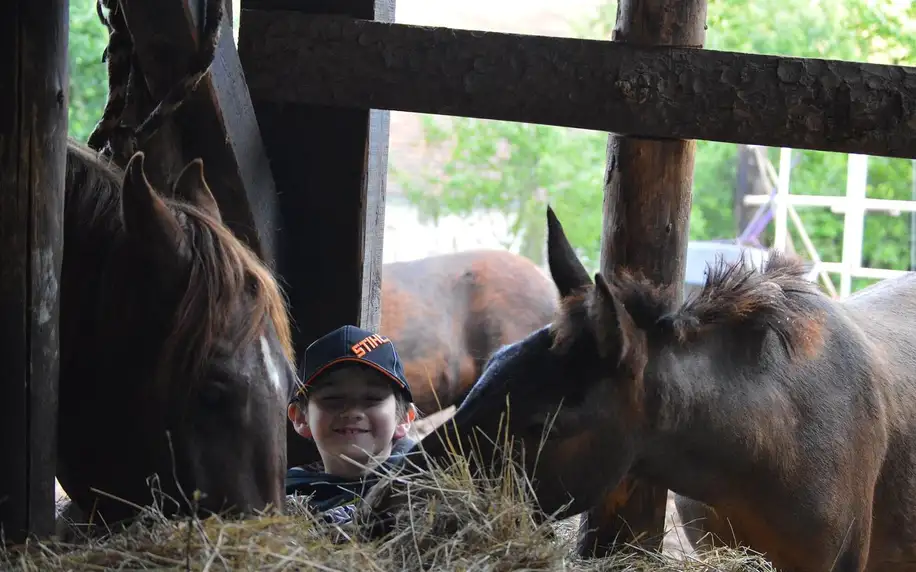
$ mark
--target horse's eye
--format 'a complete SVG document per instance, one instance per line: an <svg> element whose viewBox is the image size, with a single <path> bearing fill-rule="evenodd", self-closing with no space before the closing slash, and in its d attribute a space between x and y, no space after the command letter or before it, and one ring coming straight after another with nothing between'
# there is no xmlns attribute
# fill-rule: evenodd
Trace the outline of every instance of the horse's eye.
<svg viewBox="0 0 916 572"><path fill-rule="evenodd" d="M200 388L199 395L199 401L201 406L210 409L215 409L221 407L228 400L229 392L228 387L224 384L210 381Z"/></svg>
<svg viewBox="0 0 916 572"><path fill-rule="evenodd" d="M546 439L548 440L565 438L563 428L557 423L557 419L552 415L540 414L532 417L529 421L525 428L526 433L531 437L539 439Z"/></svg>

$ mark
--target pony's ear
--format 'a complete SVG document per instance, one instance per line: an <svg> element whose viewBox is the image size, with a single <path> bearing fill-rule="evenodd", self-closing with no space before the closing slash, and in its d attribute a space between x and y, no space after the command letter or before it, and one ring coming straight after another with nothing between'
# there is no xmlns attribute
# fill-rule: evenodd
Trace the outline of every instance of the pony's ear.
<svg viewBox="0 0 916 572"><path fill-rule="evenodd" d="M218 205L205 179L203 161L199 157L189 163L181 172L173 186L173 196L187 202L204 211L217 220L222 221Z"/></svg>
<svg viewBox="0 0 916 572"><path fill-rule="evenodd" d="M122 186L122 215L127 235L151 255L156 263L174 264L180 253L184 233L178 221L165 202L151 185L144 172L144 152L137 152L131 158L125 170Z"/></svg>
<svg viewBox="0 0 916 572"><path fill-rule="evenodd" d="M552 277L561 297L566 298L582 287L590 286L592 282L588 273L575 253L565 234L562 226L552 208L547 206L547 225L548 229L547 245L549 266Z"/></svg>
<svg viewBox="0 0 916 572"><path fill-rule="evenodd" d="M592 314L595 325L599 354L604 358L612 358L611 352L617 352L618 365L623 365L640 374L645 365L646 349L645 333L638 327L630 313L601 273L596 273L595 278L595 286Z"/></svg>

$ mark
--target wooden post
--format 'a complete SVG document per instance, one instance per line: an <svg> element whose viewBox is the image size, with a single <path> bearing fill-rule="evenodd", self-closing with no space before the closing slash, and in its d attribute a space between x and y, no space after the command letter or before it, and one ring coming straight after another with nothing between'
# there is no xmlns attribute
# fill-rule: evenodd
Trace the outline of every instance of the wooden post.
<svg viewBox="0 0 916 572"><path fill-rule="evenodd" d="M59 360L59 292L61 279L68 95L68 51L69 0L10 0L4 8L0 22L0 212L0 410L0 526L7 542L19 543L29 534L44 536L53 533L57 427L57 395Z"/></svg>
<svg viewBox="0 0 916 572"><path fill-rule="evenodd" d="M617 265L641 271L659 284L676 284L679 298L683 296L695 146L694 140L650 140L612 135L608 139L607 168L604 202L604 229L601 248L601 271L610 274ZM660 550L663 541L667 490L628 476L618 488L607 495L604 502L583 516L580 527L579 550L582 555L600 555L612 551L615 544L633 543L649 550ZM620 0L614 34L615 41L645 46L659 45L701 47L705 40L706 0ZM598 527L598 533L587 531Z"/></svg>
<svg viewBox="0 0 916 572"><path fill-rule="evenodd" d="M316 338L346 323L377 330L380 316L381 270L389 127L389 111L276 103L253 97L253 103L279 194L280 229L277 244L277 269L285 286L294 325L294 342L298 356ZM388 22L394 21L394 0L241 0L240 31L237 47L246 77L264 64L256 55L266 38L253 36L245 23L255 11L293 10L306 14L331 14ZM314 445L295 434L288 424L288 459L291 467L318 459ZM290 78L283 74L274 78L276 90L283 90Z"/></svg>
<svg viewBox="0 0 916 572"><path fill-rule="evenodd" d="M178 129L155 137L170 153L179 148L183 155L177 169L196 158L203 158L208 182L213 190L223 218L236 235L253 248L268 265L274 265L274 236L278 214L275 185L233 37L231 21L232 1L210 0L224 3L224 14L228 14L220 24L220 36L209 72L163 130ZM120 0L147 86L157 103L177 84L187 76L187 64L198 51L206 0Z"/></svg>

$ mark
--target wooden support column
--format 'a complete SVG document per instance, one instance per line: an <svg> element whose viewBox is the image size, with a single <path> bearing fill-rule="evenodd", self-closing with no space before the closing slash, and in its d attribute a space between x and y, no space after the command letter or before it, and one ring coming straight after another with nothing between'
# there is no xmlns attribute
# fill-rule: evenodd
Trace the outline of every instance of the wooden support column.
<svg viewBox="0 0 916 572"><path fill-rule="evenodd" d="M285 286L294 323L294 341L299 358L311 341L341 325L354 324L372 330L378 327L380 313L382 249L389 135L389 111L272 102L255 97L254 105L275 178L280 204L280 230L277 243L277 267ZM240 30L238 48L246 76L266 64L257 55L262 44L274 42L272 38L253 35L246 24L254 11L294 10L302 14L331 14L388 22L394 21L394 0L241 0ZM288 458L291 466L318 460L314 445L295 434L288 425ZM291 78L284 74L273 76L274 89L283 91Z"/></svg>
<svg viewBox="0 0 916 572"><path fill-rule="evenodd" d="M176 111L173 122L164 128L177 128L171 145L168 140L163 145L183 149L182 165L172 166L173 171L198 157L203 159L206 177L220 206L223 218L236 235L246 242L270 265L274 264L277 209L275 184L233 37L231 21L232 0L120 0L148 88L158 104L178 82L186 78L188 65L198 48L206 2L224 2L225 14L220 27L220 37L209 74L205 76L187 102Z"/></svg>
<svg viewBox="0 0 916 572"><path fill-rule="evenodd" d="M676 285L679 298L683 296L694 159L696 145L694 140L654 140L620 136L611 134L608 141L604 204L604 228L601 247L601 272L612 273L615 267L622 266L641 271L656 283ZM583 516L580 527L579 550L582 555L602 555L612 551L615 544L633 543L649 550L660 550L663 540L668 490L628 476L615 491L608 494L604 502ZM642 46L678 46L701 47L705 40L706 0L620 0L614 34L615 41ZM600 527L600 536L587 529Z"/></svg>
<svg viewBox="0 0 916 572"><path fill-rule="evenodd" d="M0 378L0 528L7 542L21 543L28 534L43 536L53 533L57 427L57 394L59 363L59 292L61 279L68 95L68 56L69 0L9 0L0 19L0 210Z"/></svg>

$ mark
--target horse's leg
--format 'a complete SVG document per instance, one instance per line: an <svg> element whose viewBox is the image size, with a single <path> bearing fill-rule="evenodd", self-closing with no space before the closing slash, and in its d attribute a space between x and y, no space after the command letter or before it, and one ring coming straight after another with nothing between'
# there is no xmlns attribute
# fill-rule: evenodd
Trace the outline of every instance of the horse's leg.
<svg viewBox="0 0 916 572"><path fill-rule="evenodd" d="M583 558L603 557L613 553L625 544L651 551L660 551L663 543L665 534L664 525L668 491L654 486L628 475L615 489L604 495L598 504L582 516L580 523L577 547L578 555ZM634 538L635 534L645 531L649 533L645 537Z"/></svg>
<svg viewBox="0 0 916 572"><path fill-rule="evenodd" d="M720 517L715 509L704 503L679 495L675 495L675 506L682 523L684 534L699 554L717 547L754 547L749 538L726 518ZM833 561L823 564L833 572L861 572L866 570L871 532L872 499L868 498L862 505L857 507L851 522L844 525L840 523L820 529L842 547L839 554L825 555ZM818 535L812 530L812 539Z"/></svg>

